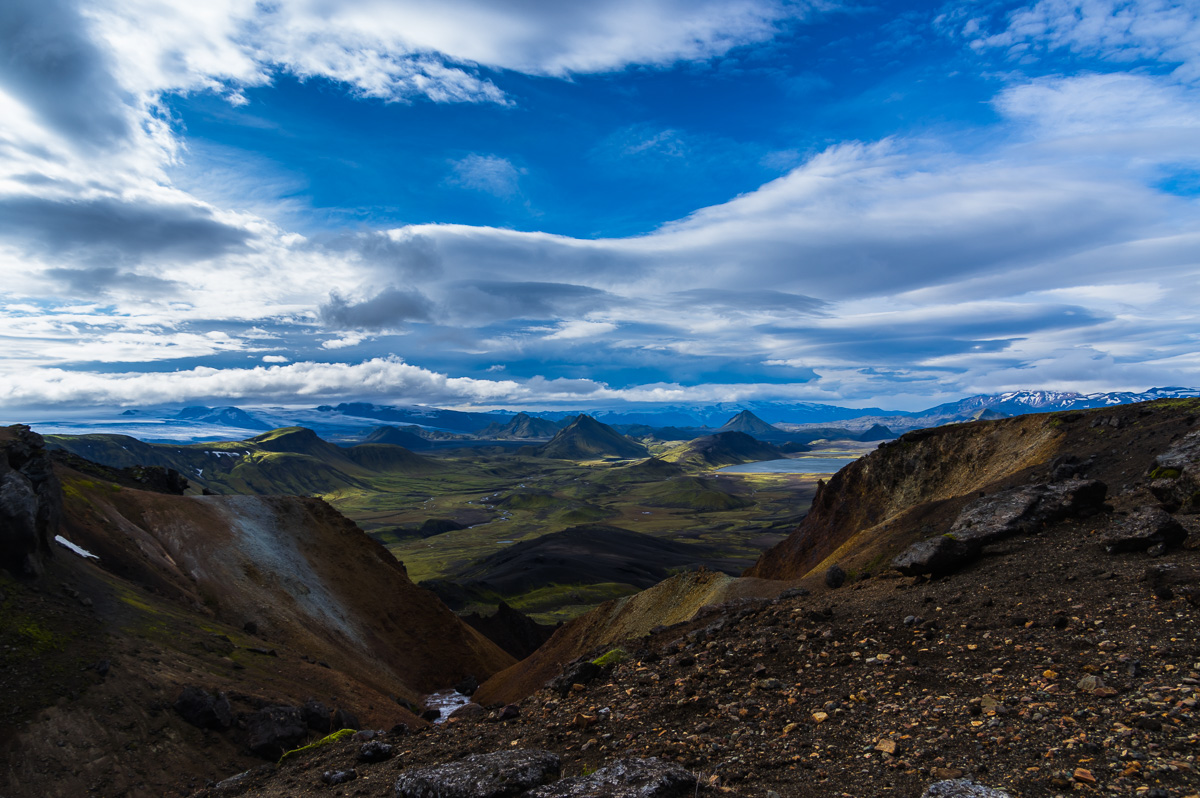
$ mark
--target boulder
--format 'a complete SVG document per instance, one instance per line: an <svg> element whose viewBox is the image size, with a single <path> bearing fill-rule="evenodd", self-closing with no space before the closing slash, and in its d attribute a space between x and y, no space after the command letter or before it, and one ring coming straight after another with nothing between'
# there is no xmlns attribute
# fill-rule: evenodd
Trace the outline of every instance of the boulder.
<svg viewBox="0 0 1200 798"><path fill-rule="evenodd" d="M580 659L565 666L558 676L552 679L546 686L564 696L570 692L574 684L580 684L587 685L602 675L604 669L590 660Z"/></svg>
<svg viewBox="0 0 1200 798"><path fill-rule="evenodd" d="M247 745L256 755L269 759L278 759L286 751L296 747L307 736L308 728L304 722L299 707L274 706L262 709L249 716L246 723L248 735Z"/></svg>
<svg viewBox="0 0 1200 798"><path fill-rule="evenodd" d="M945 535L925 540L912 545L892 561L893 567L908 575L930 574L935 575L953 572L977 556L985 546L1017 535L1034 533L1045 525L1071 518L1088 517L1104 510L1107 487L1102 481L1071 478L1060 482L1011 488L976 500L965 507Z"/></svg>
<svg viewBox="0 0 1200 798"><path fill-rule="evenodd" d="M942 780L930 785L924 793L921 798L1010 798L1008 793L981 785L967 779Z"/></svg>
<svg viewBox="0 0 1200 798"><path fill-rule="evenodd" d="M845 570L835 563L827 569L824 576L824 581L826 586L832 589L840 588L846 582L846 574Z"/></svg>
<svg viewBox="0 0 1200 798"><path fill-rule="evenodd" d="M909 576L925 574L940 575L956 571L976 555L977 549L949 535L943 535L914 544L893 560L892 567Z"/></svg>
<svg viewBox="0 0 1200 798"><path fill-rule="evenodd" d="M221 730L230 728L233 722L233 712L229 701L224 693L213 694L197 686L186 686L174 704L174 708L183 720L194 726L204 729Z"/></svg>
<svg viewBox="0 0 1200 798"><path fill-rule="evenodd" d="M402 772L395 785L395 798L510 798L559 778L562 766L558 756L547 751L535 749L519 749L467 756L460 760L436 766L409 769Z"/></svg>
<svg viewBox="0 0 1200 798"><path fill-rule="evenodd" d="M695 775L677 764L656 758L629 758L619 760L589 775L563 779L553 784L536 789L527 794L526 798L680 798L693 795L697 780Z"/></svg>
<svg viewBox="0 0 1200 798"><path fill-rule="evenodd" d="M1145 506L1136 510L1102 539L1101 544L1108 554L1135 551L1143 551L1161 543L1168 549L1179 545L1187 538L1187 531L1169 514L1160 507L1152 506Z"/></svg>
<svg viewBox="0 0 1200 798"><path fill-rule="evenodd" d="M332 717L331 727L331 731L337 731L343 729L359 729L361 725L356 715L349 711L341 708L334 710Z"/></svg>
<svg viewBox="0 0 1200 798"><path fill-rule="evenodd" d="M1044 525L1071 518L1087 517L1103 511L1108 486L1098 480L1086 480L1072 478L1060 482L1014 488L981 498L965 507L949 530L949 534L970 545L984 546L1016 535L1035 532Z"/></svg>
<svg viewBox="0 0 1200 798"><path fill-rule="evenodd" d="M363 743L359 750L358 759L363 762L374 763L385 761L393 756L395 751L394 746L377 740Z"/></svg>
<svg viewBox="0 0 1200 798"><path fill-rule="evenodd" d="M1149 472L1149 489L1162 504L1174 512L1195 513L1200 512L1200 431L1194 431L1176 442L1165 452L1157 456Z"/></svg>
<svg viewBox="0 0 1200 798"><path fill-rule="evenodd" d="M333 731L332 724L332 711L321 702L310 698L300 709L302 718L309 729L323 735L327 735Z"/></svg>
<svg viewBox="0 0 1200 798"><path fill-rule="evenodd" d="M474 676L468 676L454 685L454 690L462 695L469 696L473 695L480 685Z"/></svg>

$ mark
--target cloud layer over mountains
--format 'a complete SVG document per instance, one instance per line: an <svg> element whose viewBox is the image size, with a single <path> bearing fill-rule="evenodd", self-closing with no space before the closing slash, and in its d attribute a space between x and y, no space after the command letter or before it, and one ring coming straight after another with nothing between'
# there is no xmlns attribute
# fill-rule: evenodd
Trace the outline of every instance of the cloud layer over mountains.
<svg viewBox="0 0 1200 798"><path fill-rule="evenodd" d="M1032 387L1103 390L1200 383L1200 2L1108 1L895 8L890 16L952 56L945 66L988 75L991 97L956 119L774 152L764 162L791 161L777 177L677 218L644 219L642 234L583 237L539 225L533 187L556 176L490 151L488 130L479 130L475 153L446 159L445 177L428 191L473 193L527 213L528 224L503 227L457 221L388 225L375 218L343 225L255 173L255 163L205 177L172 98L219 94L229 109L254 108L247 94L288 80L403 110L417 105L502 107L515 116L539 108L533 85L571 91L592 79L635 89L654 76L696 73L736 59L742 70L818 33L825 21L865 18L864 6L829 2L529 2L510 8L474 0L439 3L212 2L9 0L0 10L0 405L13 408L53 404L373 398L397 402L492 405L787 399L915 407L958 394ZM646 145L657 159L688 158L687 149ZM864 58L882 72L889 56L877 42ZM614 133L639 129L631 121L613 120Z"/></svg>

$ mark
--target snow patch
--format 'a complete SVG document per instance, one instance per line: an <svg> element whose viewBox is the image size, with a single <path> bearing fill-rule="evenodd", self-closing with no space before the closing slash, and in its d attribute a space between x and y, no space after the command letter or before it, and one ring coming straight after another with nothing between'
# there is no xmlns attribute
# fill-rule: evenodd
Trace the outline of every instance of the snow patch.
<svg viewBox="0 0 1200 798"><path fill-rule="evenodd" d="M65 548L86 559L94 559L99 560L98 556L73 543L60 535L55 536L55 542Z"/></svg>

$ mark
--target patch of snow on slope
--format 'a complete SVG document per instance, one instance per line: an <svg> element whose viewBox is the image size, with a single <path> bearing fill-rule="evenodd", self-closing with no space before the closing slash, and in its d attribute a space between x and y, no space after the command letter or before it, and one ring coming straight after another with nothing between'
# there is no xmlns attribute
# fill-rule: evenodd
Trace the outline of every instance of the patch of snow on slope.
<svg viewBox="0 0 1200 798"><path fill-rule="evenodd" d="M94 559L99 560L98 556L88 551L68 540L61 535L57 535L54 540L61 546L86 559Z"/></svg>

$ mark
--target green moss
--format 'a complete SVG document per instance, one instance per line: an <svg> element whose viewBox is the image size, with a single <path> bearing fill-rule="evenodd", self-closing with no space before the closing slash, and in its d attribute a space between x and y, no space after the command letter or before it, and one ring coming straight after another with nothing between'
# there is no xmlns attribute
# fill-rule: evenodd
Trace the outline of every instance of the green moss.
<svg viewBox="0 0 1200 798"><path fill-rule="evenodd" d="M1181 474L1180 470L1174 468L1160 467L1156 467L1149 475L1151 479L1177 479Z"/></svg>
<svg viewBox="0 0 1200 798"><path fill-rule="evenodd" d="M290 750L284 753L279 760L279 765L290 759L298 756L306 752L339 742L346 739L357 732L353 729L342 729L316 741L308 745L295 749Z"/></svg>
<svg viewBox="0 0 1200 798"><path fill-rule="evenodd" d="M627 652L620 648L614 648L593 661L593 664L602 667L606 667L613 666L625 661L628 657Z"/></svg>
<svg viewBox="0 0 1200 798"><path fill-rule="evenodd" d="M41 626L36 621L29 619L18 624L16 630L19 636L24 639L34 652L39 654L54 650L60 650L65 646L62 638Z"/></svg>

